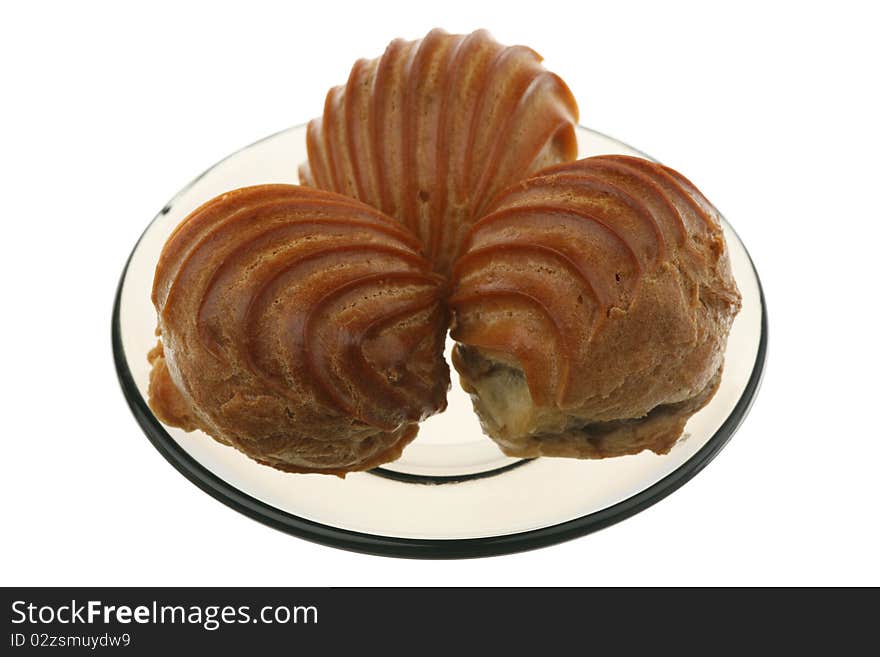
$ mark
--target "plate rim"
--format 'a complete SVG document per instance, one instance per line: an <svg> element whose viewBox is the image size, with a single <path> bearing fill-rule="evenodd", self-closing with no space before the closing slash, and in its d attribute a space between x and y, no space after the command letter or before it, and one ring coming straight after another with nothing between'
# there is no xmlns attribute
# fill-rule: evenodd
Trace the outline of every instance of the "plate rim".
<svg viewBox="0 0 880 657"><path fill-rule="evenodd" d="M135 244L123 268L115 294L111 319L111 344L117 377L128 406L145 435L161 455L179 472L200 489L227 506L252 519L285 533L322 545L371 555L424 559L451 559L493 556L533 550L578 538L615 524L644 510L673 493L702 470L728 443L747 415L759 390L765 369L768 340L768 322L765 296L758 272L747 248L731 224L726 223L740 242L755 276L761 309L760 336L754 364L742 394L727 418L702 448L677 468L647 488L606 508L564 522L526 531L485 537L445 539L421 539L380 535L340 528L310 520L282 510L245 493L213 473L191 456L172 438L153 414L133 379L122 343L120 312L122 292L131 260L144 237L158 217L163 215L177 198L220 163L253 146L300 126L293 126L267 136L232 153L211 166L176 193L147 226ZM620 140L584 126L579 127L630 147Z"/></svg>

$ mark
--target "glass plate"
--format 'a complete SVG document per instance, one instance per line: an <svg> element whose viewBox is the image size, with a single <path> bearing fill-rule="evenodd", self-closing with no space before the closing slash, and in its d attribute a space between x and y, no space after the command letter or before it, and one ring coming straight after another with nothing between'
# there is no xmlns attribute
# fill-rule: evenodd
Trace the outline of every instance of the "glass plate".
<svg viewBox="0 0 880 657"><path fill-rule="evenodd" d="M149 369L146 354L155 344L156 313L149 299L153 273L161 248L173 228L195 208L222 192L249 185L274 182L297 183L297 165L306 159L305 126L297 126L266 138L227 157L191 182L162 209L136 244L120 279L112 320L112 344L118 375L127 401L147 437L171 464L200 488L227 505L269 526L322 544L374 554L430 558L474 557L533 549L583 535L627 518L666 496L699 472L724 447L744 418L757 391L764 366L767 338L766 312L760 282L747 251L729 224L724 224L734 273L744 301L730 333L722 382L714 400L689 420L682 438L666 456L648 453L602 460L547 458L523 460L506 457L482 432L467 395L461 391L454 372L447 411L422 423L418 437L397 461L371 471L351 474L344 479L325 475L287 474L262 465L198 432L187 433L159 423L146 404ZM614 139L582 127L578 131L580 157L610 153L647 156Z"/></svg>

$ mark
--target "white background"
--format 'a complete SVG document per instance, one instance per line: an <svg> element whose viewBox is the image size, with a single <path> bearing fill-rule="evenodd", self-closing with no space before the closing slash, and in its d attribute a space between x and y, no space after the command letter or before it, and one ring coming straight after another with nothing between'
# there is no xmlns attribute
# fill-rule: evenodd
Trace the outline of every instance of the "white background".
<svg viewBox="0 0 880 657"><path fill-rule="evenodd" d="M724 10L712 3L474 2L405 3L251 2L244 3L29 3L0 9L0 149L2 308L2 412L0 585L321 585L880 584L880 454L877 308L880 162L877 21L866 3L732 3ZM569 84L580 104L583 123L632 144L691 177L730 220L750 250L764 283L770 311L770 354L763 388L742 429L707 469L669 498L621 524L572 542L519 555L453 562L420 562L358 555L312 544L269 529L217 503L177 473L142 436L119 391L110 351L110 315L115 286L129 251L149 220L180 187L217 160L249 142L320 114L327 87L344 82L355 58L378 55L392 37L418 38L436 25L456 33L486 26L501 42L530 44Z"/></svg>

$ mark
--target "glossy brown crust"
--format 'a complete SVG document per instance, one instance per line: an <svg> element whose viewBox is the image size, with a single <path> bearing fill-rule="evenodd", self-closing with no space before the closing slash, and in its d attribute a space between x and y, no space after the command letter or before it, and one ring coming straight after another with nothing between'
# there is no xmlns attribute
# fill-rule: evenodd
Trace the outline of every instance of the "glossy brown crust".
<svg viewBox="0 0 880 657"><path fill-rule="evenodd" d="M520 456L553 455L600 457L648 449L665 453L680 433L686 419L714 395L730 325L740 306L740 295L733 280L718 213L688 180L670 168L635 157L601 156L552 167L503 191L466 235L452 278L453 337L459 344L454 360L486 429L508 454ZM503 397L519 395L513 405Z"/></svg>
<svg viewBox="0 0 880 657"><path fill-rule="evenodd" d="M442 355L448 318L443 302L443 279L432 272L415 237L393 219L364 204L341 195L290 185L265 185L231 191L201 206L179 225L165 245L154 278L153 301L158 311L161 346L151 353L150 405L162 421L189 430L198 428L263 463L286 471L343 474L395 459L416 434L418 421L444 408L450 373Z"/></svg>
<svg viewBox="0 0 880 657"><path fill-rule="evenodd" d="M329 90L322 117L308 124L308 162L300 167L300 181L306 185L338 192L361 200L399 219L420 238L436 271L447 274L466 228L484 212L486 204L503 188L548 165L573 160L578 152L574 130L578 117L577 104L563 80L543 68L539 54L524 46L505 47L495 42L485 29L466 35L451 35L436 29L419 41L393 40L380 58L356 62L346 85Z"/></svg>

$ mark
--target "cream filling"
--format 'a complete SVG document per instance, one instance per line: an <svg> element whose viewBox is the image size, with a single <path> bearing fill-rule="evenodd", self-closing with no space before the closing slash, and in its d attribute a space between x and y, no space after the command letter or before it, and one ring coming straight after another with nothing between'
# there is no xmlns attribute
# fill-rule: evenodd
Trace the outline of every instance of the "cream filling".
<svg viewBox="0 0 880 657"><path fill-rule="evenodd" d="M541 455L592 458L635 452L648 448L661 453L667 451L678 438L688 418L712 398L720 379L720 369L703 390L683 401L659 405L641 417L599 421L563 411L555 407L539 407L535 405L522 370L506 362L502 362L479 350L459 345L455 358L464 389L469 393L484 431L498 443L502 450L511 455L527 457Z"/></svg>

